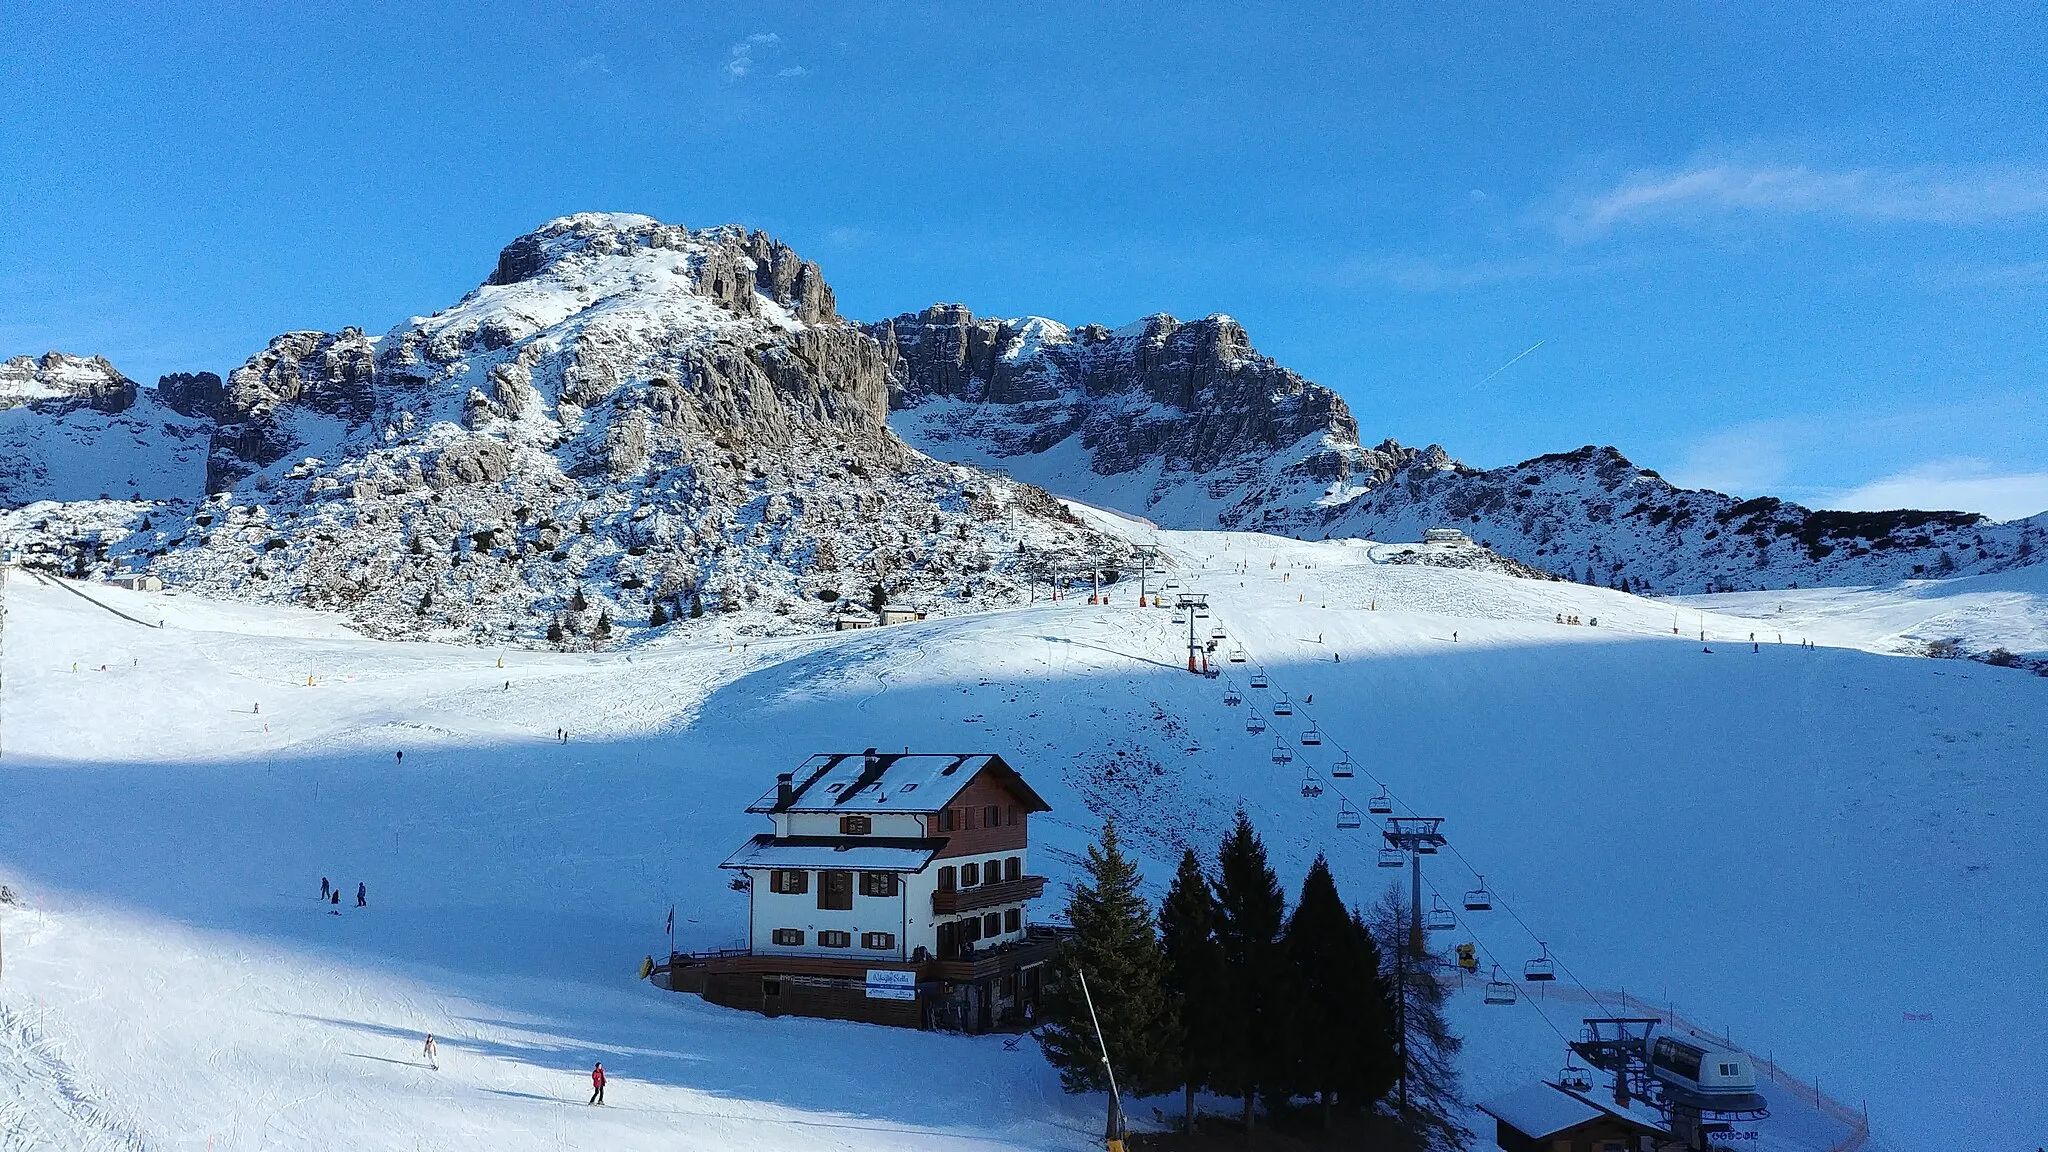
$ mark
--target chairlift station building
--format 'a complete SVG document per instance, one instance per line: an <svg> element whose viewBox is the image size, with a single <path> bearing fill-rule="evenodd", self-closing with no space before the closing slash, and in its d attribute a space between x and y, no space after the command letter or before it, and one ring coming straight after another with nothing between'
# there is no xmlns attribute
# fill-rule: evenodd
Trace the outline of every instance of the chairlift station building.
<svg viewBox="0 0 2048 1152"><path fill-rule="evenodd" d="M672 956L666 971L671 987L732 1008L920 1027L985 1031L1018 1021L1036 1003L1057 936L1029 923L1028 904L1042 894L1046 879L1028 871L1029 817L1050 807L1001 757L993 754L890 754L869 752L814 755L746 809L770 819L772 829L754 836L720 866L745 876L750 901L746 948Z"/></svg>

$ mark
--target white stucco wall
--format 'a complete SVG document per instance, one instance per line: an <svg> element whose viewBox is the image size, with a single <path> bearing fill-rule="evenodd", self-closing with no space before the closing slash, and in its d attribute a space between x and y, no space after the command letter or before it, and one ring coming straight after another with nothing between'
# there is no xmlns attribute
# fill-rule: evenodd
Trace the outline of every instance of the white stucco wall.
<svg viewBox="0 0 2048 1152"><path fill-rule="evenodd" d="M859 891L857 875L851 910L828 910L818 908L819 875L811 874L808 891L797 895L770 891L768 869L750 869L751 950L760 954L813 955L851 958L902 959L910 954L905 945L904 915L909 884L899 884L897 897L864 896ZM861 948L861 936L867 932L887 932L896 937L896 948L886 951ZM817 934L828 929L852 933L852 946L845 948L820 948ZM799 947L774 945L773 929L792 928L805 931L805 944ZM930 901L928 889L923 902L928 915ZM915 876L903 876L903 881L915 881Z"/></svg>

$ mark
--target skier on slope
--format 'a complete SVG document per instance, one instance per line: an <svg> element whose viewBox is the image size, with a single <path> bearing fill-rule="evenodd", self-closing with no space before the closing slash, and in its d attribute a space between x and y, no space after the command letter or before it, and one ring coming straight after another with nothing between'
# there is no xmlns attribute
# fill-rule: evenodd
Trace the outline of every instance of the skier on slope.
<svg viewBox="0 0 2048 1152"><path fill-rule="evenodd" d="M359 882L356 898L356 906L360 908L367 906L366 887L366 882Z"/></svg>
<svg viewBox="0 0 2048 1152"><path fill-rule="evenodd" d="M327 901L332 890L329 879L323 876L320 883L321 889L320 898L323 903Z"/></svg>
<svg viewBox="0 0 2048 1152"><path fill-rule="evenodd" d="M422 1053L433 1070L438 1070L437 1058L439 1050L433 1033L426 1033Z"/></svg>
<svg viewBox="0 0 2048 1152"><path fill-rule="evenodd" d="M606 1075L601 1062L597 1062L594 1066L591 1076L593 1087L593 1093L588 1103L592 1105L603 1105L606 1080Z"/></svg>

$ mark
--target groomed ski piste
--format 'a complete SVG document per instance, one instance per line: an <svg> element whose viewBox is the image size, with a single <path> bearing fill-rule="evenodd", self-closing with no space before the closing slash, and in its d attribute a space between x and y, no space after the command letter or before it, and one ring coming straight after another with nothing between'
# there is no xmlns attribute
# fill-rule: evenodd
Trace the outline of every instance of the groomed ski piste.
<svg viewBox="0 0 2048 1152"><path fill-rule="evenodd" d="M742 808L809 753L870 747L1002 752L1054 806L1036 825L1035 860L1056 881L1034 914L1052 916L1080 851L1112 814L1157 895L1186 843L1208 859L1238 806L1250 813L1291 896L1314 853L1327 852L1346 898L1364 905L1405 874L1375 868L1375 820L1340 830L1337 814L1387 784L1398 812L1442 816L1452 849L1425 865L1427 882L1453 908L1481 872L1497 903L1431 943L1477 942L1485 965L1453 1002L1473 1101L1556 1075L1583 1016L1670 1011L1776 1063L1771 1112L1742 1147L1948 1149L1964 1117L1975 1149L2031 1149L2040 1139L2039 1069L2048 1051L2047 921L2039 889L2048 865L2048 680L2019 670L1894 655L1899 620L1944 595L1942 586L1787 594L1787 601L1678 604L1488 572L1373 563L1373 546L1231 533L1172 533L1092 512L1098 522L1166 549L1175 589L1209 595L1221 678L1188 675L1185 630L1121 582L1102 606L1085 598L859 632L733 643L663 639L590 655L367 641L318 613L227 604L9 574L0 724L0 876L20 902L0 907L0 1149L1091 1148L1101 1128L1102 1098L1065 1096L1033 1044L732 1012L634 979L674 904L679 948L728 947L743 938L745 902L715 866L760 825ZM2015 597L1981 625L2019 646L2044 597L2027 573L1958 582L1957 594ZM1521 994L1514 1006L1482 1005L1478 988L1495 961ZM1517 979L1541 940L1563 969L1548 989ZM370 904L333 910L314 899L323 875ZM605 1108L585 1105L595 1060L611 1075ZM439 1038L438 1071L419 1055L427 1031ZM1474 1112L1475 1148L1491 1147L1492 1126Z"/></svg>

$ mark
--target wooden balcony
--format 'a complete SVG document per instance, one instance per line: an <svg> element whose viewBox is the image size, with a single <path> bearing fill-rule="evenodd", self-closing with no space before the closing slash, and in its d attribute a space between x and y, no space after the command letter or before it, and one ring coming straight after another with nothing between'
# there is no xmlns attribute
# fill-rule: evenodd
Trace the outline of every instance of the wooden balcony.
<svg viewBox="0 0 2048 1152"><path fill-rule="evenodd" d="M980 885L975 887L948 891L934 891L932 898L934 914L964 913L1037 899L1042 893L1047 879L1041 876L1024 876L1016 880Z"/></svg>

